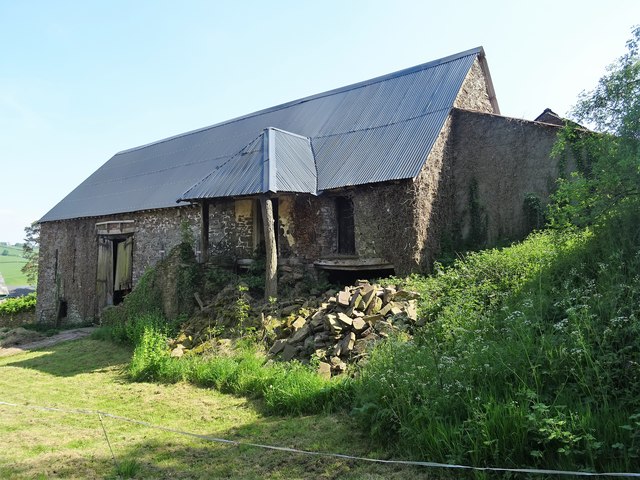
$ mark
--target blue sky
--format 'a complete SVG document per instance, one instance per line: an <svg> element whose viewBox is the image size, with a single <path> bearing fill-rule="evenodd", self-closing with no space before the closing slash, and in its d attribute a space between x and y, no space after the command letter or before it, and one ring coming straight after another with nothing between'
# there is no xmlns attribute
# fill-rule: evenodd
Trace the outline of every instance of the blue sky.
<svg viewBox="0 0 640 480"><path fill-rule="evenodd" d="M38 219L116 152L311 94L345 85L483 45L503 115L533 119L547 106L564 115L582 90L593 88L607 66L622 54L633 25L640 23L640 1L597 1L460 1L452 2L352 0L246 2L113 0L93 1L26 1L0 0L0 176L0 241L21 242L25 225Z"/></svg>

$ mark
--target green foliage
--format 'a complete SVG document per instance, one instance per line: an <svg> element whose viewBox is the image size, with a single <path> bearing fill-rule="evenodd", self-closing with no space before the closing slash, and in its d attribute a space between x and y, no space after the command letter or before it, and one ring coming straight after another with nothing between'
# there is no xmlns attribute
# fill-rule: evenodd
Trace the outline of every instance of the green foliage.
<svg viewBox="0 0 640 480"><path fill-rule="evenodd" d="M140 381L148 381L159 380L162 372L166 370L166 366L171 357L168 348L168 338L161 330L153 326L149 326L145 325L142 330L142 334L136 345L132 359L129 368L129 373L133 379Z"/></svg>
<svg viewBox="0 0 640 480"><path fill-rule="evenodd" d="M108 338L119 343L135 346L139 344L146 330L152 330L160 332L165 336L174 333L176 326L176 322L168 322L160 313L147 313L128 318L123 318L111 317L109 323L103 322L102 333L98 334L102 338Z"/></svg>
<svg viewBox="0 0 640 480"><path fill-rule="evenodd" d="M560 227L571 225L583 226L606 221L608 217L622 210L638 208L640 195L640 153L639 149L640 133L640 26L633 29L633 36L627 43L627 52L611 66L593 91L583 92L572 113L572 117L593 129L596 133L587 131L575 123L569 123L561 132L553 153L564 158L570 153L576 164L577 169L570 178L561 180L550 211L551 224Z"/></svg>
<svg viewBox="0 0 640 480"><path fill-rule="evenodd" d="M238 297L235 302L234 308L236 317L234 326L241 335L248 332L245 330L252 327L249 324L249 315L251 307L244 293L248 291L248 286L242 285L237 285L238 293Z"/></svg>
<svg viewBox="0 0 640 480"><path fill-rule="evenodd" d="M187 355L181 358L171 358L168 345L168 335L170 329L161 317L146 315L122 326L112 325L104 328L94 338L123 341L134 345L135 349L128 371L131 378L137 381L154 381L171 383L181 381L188 381L206 388L214 388L222 392L245 395L263 400L267 412L278 414L299 414L316 412L324 409L337 408L340 404L339 399L347 398L349 379L324 380L310 367L295 363L288 364L270 363L249 344L243 343L230 354L206 357Z"/></svg>
<svg viewBox="0 0 640 480"><path fill-rule="evenodd" d="M25 312L30 312L35 311L37 298L35 291L25 296L13 298L9 298L0 304L0 315L13 315Z"/></svg>
<svg viewBox="0 0 640 480"><path fill-rule="evenodd" d="M4 256L8 256L9 254L9 250L7 249L3 249L1 253L0 254L0 255Z"/></svg>
<svg viewBox="0 0 640 480"><path fill-rule="evenodd" d="M469 203L470 225L470 233L466 242L468 248L480 248L486 245L487 240L488 222L485 209L479 202L478 183L475 177L471 182L469 188Z"/></svg>
<svg viewBox="0 0 640 480"><path fill-rule="evenodd" d="M157 284L157 269L152 267L145 271L133 290L124 299L122 304L115 307L106 308L101 314L101 324L108 326L112 326L117 329L126 324L129 319L134 319L142 315L150 314L153 315L161 315L162 311L162 296Z"/></svg>
<svg viewBox="0 0 640 480"><path fill-rule="evenodd" d="M523 201L523 210L526 226L528 231L532 231L541 229L546 224L545 209L539 197L532 193L527 193Z"/></svg>
<svg viewBox="0 0 640 480"><path fill-rule="evenodd" d="M135 478L140 471L141 465L134 459L129 458L118 462L115 468L115 473L118 478L128 479L131 478Z"/></svg>
<svg viewBox="0 0 640 480"><path fill-rule="evenodd" d="M193 295L200 289L201 279L201 270L194 253L192 245L186 237L177 247L179 256L180 266L177 273L178 311L184 313L190 313L194 302ZM188 228L186 232L191 232Z"/></svg>
<svg viewBox="0 0 640 480"><path fill-rule="evenodd" d="M591 230L536 233L523 243L504 249L475 253L430 277L409 277L406 286L421 291L420 315L427 323L411 343L398 338L378 345L354 381L354 414L364 429L377 440L417 458L478 465L531 466L571 469L635 470L639 469L637 415L640 410L640 363L639 324L640 272L640 213L626 212Z"/></svg>
<svg viewBox="0 0 640 480"><path fill-rule="evenodd" d="M191 226L188 220L184 219L181 223L180 227L181 233L181 243L188 246L192 250L195 244L195 239L192 231Z"/></svg>
<svg viewBox="0 0 640 480"><path fill-rule="evenodd" d="M35 222L25 228L25 239L22 245L23 253L23 257L27 260L26 264L22 267L21 271L25 274L27 281L30 285L37 285L39 250L40 224Z"/></svg>
<svg viewBox="0 0 640 480"><path fill-rule="evenodd" d="M207 265L204 274L205 290L208 292L218 292L227 286L236 282L237 280L237 275L225 268L215 265Z"/></svg>

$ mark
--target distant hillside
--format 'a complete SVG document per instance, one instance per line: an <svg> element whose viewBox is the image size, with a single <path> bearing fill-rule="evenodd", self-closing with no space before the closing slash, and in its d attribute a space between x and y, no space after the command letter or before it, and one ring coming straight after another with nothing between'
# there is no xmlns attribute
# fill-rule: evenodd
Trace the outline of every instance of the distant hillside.
<svg viewBox="0 0 640 480"><path fill-rule="evenodd" d="M17 245L11 245L6 242L0 242L0 256L13 256L22 257L23 255L22 245L15 246ZM6 255L3 253L7 252Z"/></svg>
<svg viewBox="0 0 640 480"><path fill-rule="evenodd" d="M8 242L0 242L0 273L4 278L4 282L8 287L15 286L21 286L28 285L25 275L21 271L21 269L26 262L26 260L23 256L22 246L9 245Z"/></svg>

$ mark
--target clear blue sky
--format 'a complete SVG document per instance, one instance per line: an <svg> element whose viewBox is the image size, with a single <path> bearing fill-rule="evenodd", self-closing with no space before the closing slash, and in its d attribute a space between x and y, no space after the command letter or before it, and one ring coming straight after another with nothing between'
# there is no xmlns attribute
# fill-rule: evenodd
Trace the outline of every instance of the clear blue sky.
<svg viewBox="0 0 640 480"><path fill-rule="evenodd" d="M534 119L546 106L564 115L582 90L593 88L607 65L623 53L633 25L640 22L640 1L468 1L442 2L416 1L271 1L224 2L187 0L18 1L0 0L0 241L21 242L25 225L38 219L116 152L294 99L429 61L480 45L484 46L503 115Z"/></svg>

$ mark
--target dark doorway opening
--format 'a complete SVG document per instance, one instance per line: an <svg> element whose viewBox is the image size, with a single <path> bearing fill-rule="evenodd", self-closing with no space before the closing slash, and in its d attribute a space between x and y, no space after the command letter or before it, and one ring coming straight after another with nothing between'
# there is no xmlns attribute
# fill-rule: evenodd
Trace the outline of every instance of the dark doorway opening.
<svg viewBox="0 0 640 480"><path fill-rule="evenodd" d="M101 308L108 305L117 305L121 303L126 295L132 290L132 270L133 236L99 236L98 241L97 289L98 301Z"/></svg>
<svg viewBox="0 0 640 480"><path fill-rule="evenodd" d="M356 251L355 246L355 233L354 210L353 203L351 199L347 197L337 197L335 201L336 205L337 227L337 247L338 254L349 255L355 255Z"/></svg>
<svg viewBox="0 0 640 480"><path fill-rule="evenodd" d="M353 285L358 280L374 280L388 277L394 275L394 268L388 269L356 270L327 270L326 272L328 281L333 284L340 285Z"/></svg>
<svg viewBox="0 0 640 480"><path fill-rule="evenodd" d="M62 320L66 318L68 314L68 304L66 300L59 300L57 311L57 319L58 321Z"/></svg>

